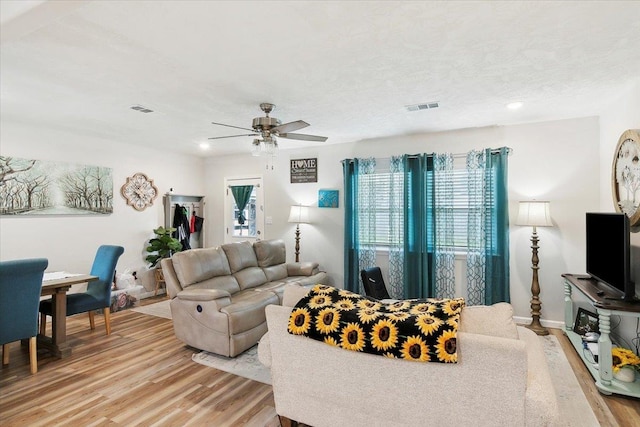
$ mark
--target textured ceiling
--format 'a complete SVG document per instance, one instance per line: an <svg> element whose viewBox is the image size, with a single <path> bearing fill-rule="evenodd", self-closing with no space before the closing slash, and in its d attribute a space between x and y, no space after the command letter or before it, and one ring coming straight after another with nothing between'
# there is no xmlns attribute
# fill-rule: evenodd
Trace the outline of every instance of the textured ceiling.
<svg viewBox="0 0 640 427"><path fill-rule="evenodd" d="M277 104L272 115L284 122L303 119L312 125L297 132L328 136L327 145L387 136L598 115L608 103L640 78L640 2L531 2L279 1L0 1L1 26L0 77L1 123L17 123L39 128L205 156L250 151L251 136L213 141L208 152L197 147L209 137L244 133L211 124L212 121L250 128L252 118L264 115L257 105L263 101ZM441 102L439 109L408 112L404 106L431 101ZM320 143L279 139L282 148L302 147ZM504 106L511 101L524 101L524 107L513 112ZM146 115L129 108L140 104L155 111Z"/></svg>

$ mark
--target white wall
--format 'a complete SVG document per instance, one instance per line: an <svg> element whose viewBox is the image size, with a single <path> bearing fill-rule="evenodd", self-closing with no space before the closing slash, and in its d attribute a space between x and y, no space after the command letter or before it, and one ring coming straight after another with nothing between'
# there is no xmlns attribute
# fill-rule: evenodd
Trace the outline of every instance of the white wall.
<svg viewBox="0 0 640 427"><path fill-rule="evenodd" d="M263 171L265 190L265 216L273 217L273 225L266 225L265 238L284 238L287 243L288 258L292 260L295 226L286 222L290 205L299 203L317 206L318 189L331 188L340 189L340 209L314 209L314 224L302 225L301 260L316 260L328 271L337 287L343 284L343 243L344 221L341 160L354 157L386 157L403 153L444 152L461 153L477 148L508 146L514 150L509 159L509 194L512 223L515 218L518 201L532 198L550 200L555 227L538 229L540 240L540 276L543 319L561 322L563 318L563 288L560 275L567 272L584 273L584 212L598 208L599 131L598 118L586 118L502 127L479 128L432 134L410 135L363 141L342 145L318 145L305 150L281 150L274 171L265 171L260 159L246 155L207 159L206 174L209 224L216 222L218 226L208 228L207 241L211 246L223 242L223 183L225 177L241 176ZM531 229L513 226L511 233L511 294L516 316L530 317L531 256L530 241ZM289 159L318 157L318 183L289 184Z"/></svg>
<svg viewBox="0 0 640 427"><path fill-rule="evenodd" d="M126 249L119 261L117 269L121 272L128 268L137 271L146 288L152 286L150 275L146 274L145 249L146 243L153 234L152 230L164 223L162 195L171 187L179 194L204 194L203 160L195 157L163 153L143 148L117 144L113 149L113 142L43 129L3 122L0 135L1 144L0 155L33 159L102 166L113 168L114 201L113 214L94 216L0 216L0 259L4 260L37 257L49 258L49 271L89 272L97 247L102 244L122 245ZM160 193L153 206L139 212L128 206L119 191L127 178L137 172L144 173L153 180Z"/></svg>
<svg viewBox="0 0 640 427"><path fill-rule="evenodd" d="M601 211L613 212L615 208L613 199L611 182L614 153L621 134L628 129L640 129L640 79L633 84L606 108L600 118L600 174L599 178L600 190L600 196L599 207ZM636 285L636 294L640 293L640 227L631 233L632 255L632 278ZM632 348L631 340L637 336L636 330L637 326L633 318L621 318L621 322L614 331L626 341L624 345L628 348ZM612 325L617 323L614 318Z"/></svg>

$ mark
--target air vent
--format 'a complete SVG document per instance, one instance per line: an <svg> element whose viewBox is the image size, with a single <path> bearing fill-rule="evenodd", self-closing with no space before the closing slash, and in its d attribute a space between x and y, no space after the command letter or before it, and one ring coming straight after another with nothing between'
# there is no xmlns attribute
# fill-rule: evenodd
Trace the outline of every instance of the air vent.
<svg viewBox="0 0 640 427"><path fill-rule="evenodd" d="M142 112L143 113L151 113L154 111L140 105L135 105L130 107L131 109Z"/></svg>
<svg viewBox="0 0 640 427"><path fill-rule="evenodd" d="M405 106L408 111L415 111L432 109L439 108L439 102L429 102L425 103Z"/></svg>

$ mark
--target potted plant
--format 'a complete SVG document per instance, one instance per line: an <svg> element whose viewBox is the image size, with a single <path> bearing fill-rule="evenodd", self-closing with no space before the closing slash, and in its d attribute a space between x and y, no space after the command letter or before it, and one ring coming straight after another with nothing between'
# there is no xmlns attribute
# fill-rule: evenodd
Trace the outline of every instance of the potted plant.
<svg viewBox="0 0 640 427"><path fill-rule="evenodd" d="M156 235L156 237L149 240L149 244L145 250L150 253L145 259L149 263L151 268L157 265L158 262L163 258L168 258L174 253L182 250L182 245L177 238L172 237L172 233L177 230L174 228L165 228L161 226L153 230Z"/></svg>
<svg viewBox="0 0 640 427"><path fill-rule="evenodd" d="M614 347L612 350L613 377L624 382L634 382L636 371L640 370L640 357L628 349L620 347Z"/></svg>
<svg viewBox="0 0 640 427"><path fill-rule="evenodd" d="M172 237L172 233L177 230L174 228L165 228L161 226L153 230L156 236L157 237L150 239L146 251L150 254L144 259L150 263L150 268L156 267L155 272L155 279L156 283L155 290L155 295L157 295L160 283L164 283L163 273L160 265L157 265L161 259L170 257L174 253L182 250L182 245L178 239Z"/></svg>

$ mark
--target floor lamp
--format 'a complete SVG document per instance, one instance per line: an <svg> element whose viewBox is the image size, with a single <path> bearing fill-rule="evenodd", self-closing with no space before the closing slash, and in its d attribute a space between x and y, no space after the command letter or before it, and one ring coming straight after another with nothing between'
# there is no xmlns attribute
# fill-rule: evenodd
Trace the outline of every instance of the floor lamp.
<svg viewBox="0 0 640 427"><path fill-rule="evenodd" d="M291 206L290 213L288 220L289 223L296 223L295 242L295 262L299 262L300 244L300 230L299 225L302 223L310 223L309 218L309 209L307 206L295 205Z"/></svg>
<svg viewBox="0 0 640 427"><path fill-rule="evenodd" d="M519 210L516 225L527 226L533 226L533 231L531 239L532 245L532 267L533 272L531 288L532 297L531 302L532 323L525 326L539 335L549 335L548 330L540 324L541 304L539 297L540 291L540 287L538 279L538 264L539 260L538 255L538 237L536 227L541 226L553 226L550 214L550 203L547 201L521 201L519 204Z"/></svg>

